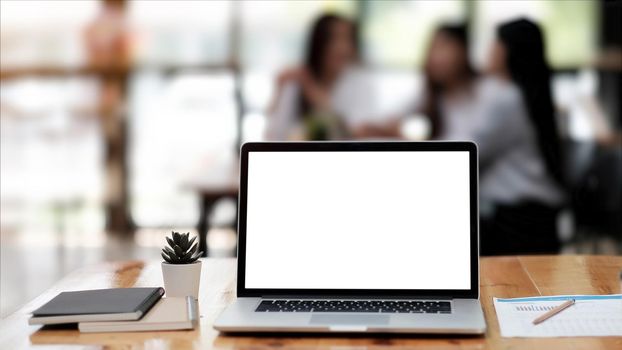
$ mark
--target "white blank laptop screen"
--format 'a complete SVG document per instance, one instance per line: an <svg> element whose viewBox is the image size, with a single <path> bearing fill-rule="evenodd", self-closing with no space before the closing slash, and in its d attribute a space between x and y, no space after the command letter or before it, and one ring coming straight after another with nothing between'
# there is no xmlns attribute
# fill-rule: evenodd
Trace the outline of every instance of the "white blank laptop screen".
<svg viewBox="0 0 622 350"><path fill-rule="evenodd" d="M470 289L470 231L469 152L382 152L249 152L248 171L246 260L245 288L280 289Z"/></svg>

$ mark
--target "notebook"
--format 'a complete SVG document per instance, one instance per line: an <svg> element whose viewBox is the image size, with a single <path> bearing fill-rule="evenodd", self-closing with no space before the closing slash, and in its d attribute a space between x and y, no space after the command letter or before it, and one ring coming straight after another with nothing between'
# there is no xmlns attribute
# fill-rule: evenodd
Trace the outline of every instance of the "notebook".
<svg viewBox="0 0 622 350"><path fill-rule="evenodd" d="M63 292L41 307L33 312L33 316L29 320L29 325L45 325L94 321L138 320L164 295L164 288L158 287L156 288L120 288Z"/></svg>
<svg viewBox="0 0 622 350"><path fill-rule="evenodd" d="M198 312L197 301L191 296L184 298L163 298L141 319L137 321L88 322L83 322L79 323L79 330L82 332L118 332L141 331L150 331L173 330L192 329L196 326L198 318Z"/></svg>
<svg viewBox="0 0 622 350"><path fill-rule="evenodd" d="M511 299L493 298L502 337L568 337L591 336L622 336L622 293L612 295L570 295L515 298ZM540 324L534 325L533 320L544 313L570 299L575 299L575 304Z"/></svg>

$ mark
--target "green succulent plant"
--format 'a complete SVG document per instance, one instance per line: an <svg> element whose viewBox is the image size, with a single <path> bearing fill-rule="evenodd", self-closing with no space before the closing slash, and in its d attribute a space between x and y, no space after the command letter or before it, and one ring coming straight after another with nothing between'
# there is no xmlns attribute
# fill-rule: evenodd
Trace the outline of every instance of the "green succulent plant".
<svg viewBox="0 0 622 350"><path fill-rule="evenodd" d="M189 238L189 232L182 234L173 231L171 237L166 237L168 245L163 248L161 255L166 262L172 264L189 264L194 262L201 256L203 252L198 250L198 243L195 243L196 237Z"/></svg>

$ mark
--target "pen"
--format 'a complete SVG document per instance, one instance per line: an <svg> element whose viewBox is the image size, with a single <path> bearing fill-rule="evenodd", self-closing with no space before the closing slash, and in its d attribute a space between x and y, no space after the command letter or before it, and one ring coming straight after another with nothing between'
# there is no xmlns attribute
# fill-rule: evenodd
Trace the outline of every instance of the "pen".
<svg viewBox="0 0 622 350"><path fill-rule="evenodd" d="M542 322L559 313L567 308L571 306L575 303L575 299L571 299L556 307L552 309L540 316L533 320L533 324L536 325Z"/></svg>

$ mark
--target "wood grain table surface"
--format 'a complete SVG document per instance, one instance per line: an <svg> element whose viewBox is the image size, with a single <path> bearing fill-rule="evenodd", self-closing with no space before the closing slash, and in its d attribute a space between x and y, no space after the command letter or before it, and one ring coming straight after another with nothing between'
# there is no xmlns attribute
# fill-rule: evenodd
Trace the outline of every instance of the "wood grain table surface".
<svg viewBox="0 0 622 350"><path fill-rule="evenodd" d="M221 335L211 327L215 319L235 297L235 259L206 258L203 262L202 277L199 303L201 319L199 328L192 331L81 334L76 329L45 329L27 324L29 313L63 291L117 287L150 286L162 286L160 262L133 261L101 264L82 268L70 274L40 296L0 322L0 349L123 349L318 349L383 349L387 348L452 349L622 349L622 337L530 338L501 338L491 297L517 297L565 294L609 294L620 293L619 273L622 268L622 256L516 256L518 257L481 258L481 298L488 327L487 333L483 336L377 336L277 335L257 336Z"/></svg>

